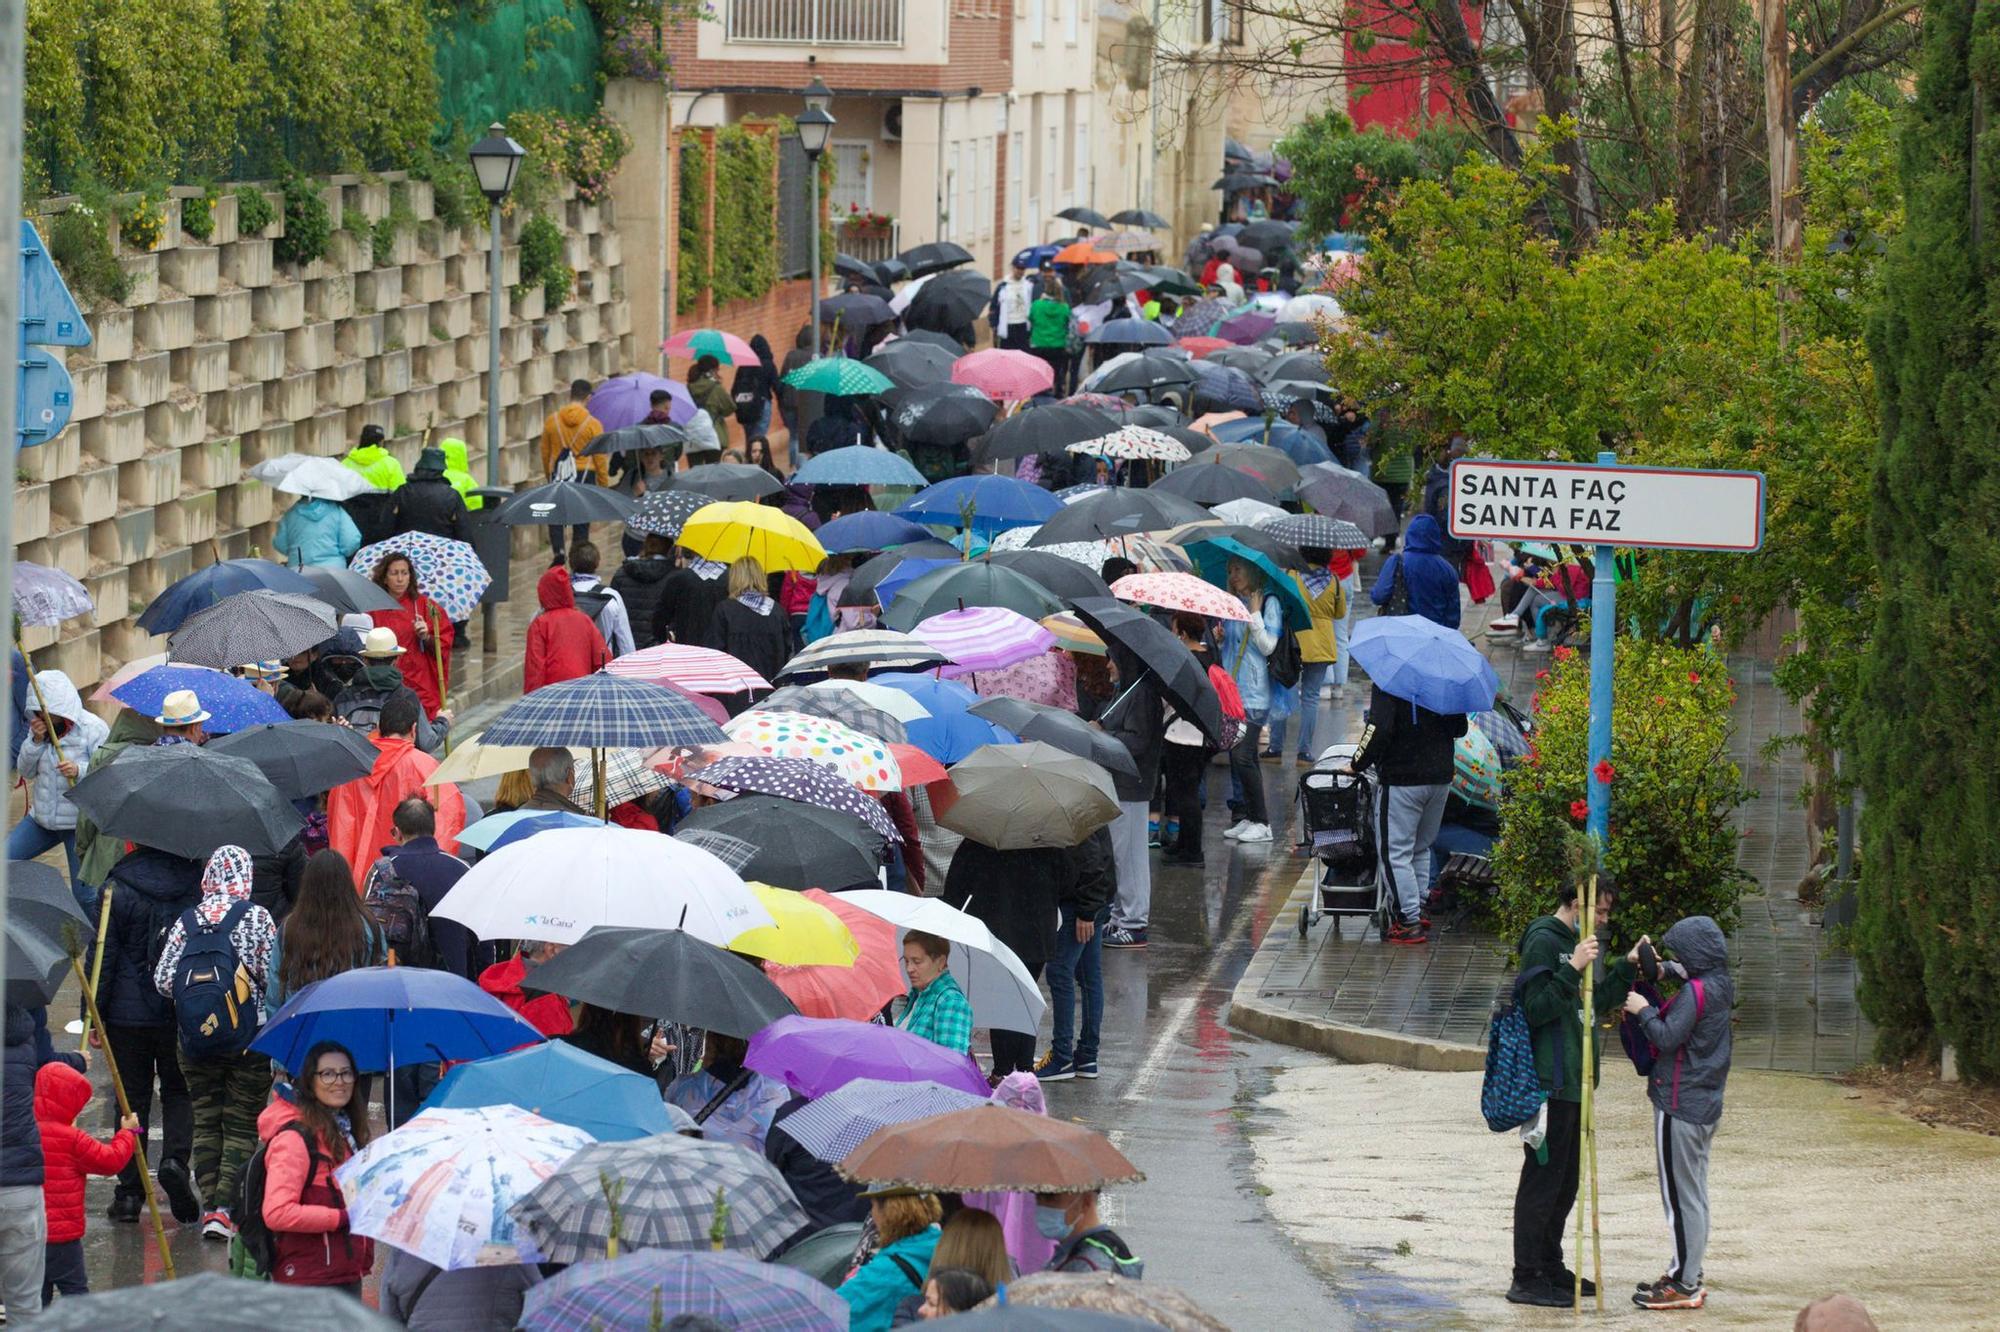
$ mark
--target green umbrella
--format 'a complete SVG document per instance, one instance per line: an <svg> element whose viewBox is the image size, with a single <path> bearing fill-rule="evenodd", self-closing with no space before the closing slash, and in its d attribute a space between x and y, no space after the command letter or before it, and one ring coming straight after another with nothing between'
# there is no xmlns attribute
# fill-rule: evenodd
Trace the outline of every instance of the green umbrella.
<svg viewBox="0 0 2000 1332"><path fill-rule="evenodd" d="M894 387L892 380L861 362L845 357L823 357L811 361L784 376L783 382L799 389L837 396L863 396L881 393Z"/></svg>
<svg viewBox="0 0 2000 1332"><path fill-rule="evenodd" d="M984 745L949 770L957 798L937 813L939 824L995 850L1075 846L1118 816L1119 806L1110 774L1102 766L1039 741L1019 745Z"/></svg>

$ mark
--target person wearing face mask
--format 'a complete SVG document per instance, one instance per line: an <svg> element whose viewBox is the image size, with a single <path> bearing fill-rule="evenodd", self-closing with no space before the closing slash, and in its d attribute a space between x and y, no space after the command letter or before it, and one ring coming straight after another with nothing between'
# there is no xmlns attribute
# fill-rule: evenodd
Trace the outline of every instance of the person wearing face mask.
<svg viewBox="0 0 2000 1332"><path fill-rule="evenodd" d="M1098 1208L1099 1192L1091 1191L1036 1194L1035 1220L1038 1231L1058 1244L1045 1270L1055 1272L1109 1272L1134 1280L1143 1276L1144 1264L1117 1233L1101 1221Z"/></svg>

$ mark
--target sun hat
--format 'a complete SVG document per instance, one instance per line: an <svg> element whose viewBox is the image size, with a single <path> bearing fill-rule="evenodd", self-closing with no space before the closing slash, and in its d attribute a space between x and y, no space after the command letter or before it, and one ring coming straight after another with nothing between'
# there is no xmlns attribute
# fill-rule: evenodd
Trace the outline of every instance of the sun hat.
<svg viewBox="0 0 2000 1332"><path fill-rule="evenodd" d="M360 655L365 658L382 659L390 659L404 654L407 649L397 644L394 630L387 627L376 627L369 630L365 637Z"/></svg>
<svg viewBox="0 0 2000 1332"><path fill-rule="evenodd" d="M203 709L195 692L191 690L180 690L169 692L162 703L162 713L154 718L157 724L170 727L192 725L209 719L211 714Z"/></svg>

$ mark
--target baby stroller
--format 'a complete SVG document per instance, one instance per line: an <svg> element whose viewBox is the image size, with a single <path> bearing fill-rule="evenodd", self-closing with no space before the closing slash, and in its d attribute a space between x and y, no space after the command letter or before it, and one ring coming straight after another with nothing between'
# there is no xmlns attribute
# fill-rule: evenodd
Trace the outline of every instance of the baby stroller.
<svg viewBox="0 0 2000 1332"><path fill-rule="evenodd" d="M1370 774L1350 775L1345 770L1356 750L1350 743L1329 746L1300 778L1297 795L1300 812L1301 845L1319 860L1321 868L1317 893L1317 909L1310 903L1301 909L1297 928L1302 939L1323 916L1333 916L1338 934L1340 916L1376 917L1379 923L1388 920L1378 883L1375 819L1376 787Z"/></svg>

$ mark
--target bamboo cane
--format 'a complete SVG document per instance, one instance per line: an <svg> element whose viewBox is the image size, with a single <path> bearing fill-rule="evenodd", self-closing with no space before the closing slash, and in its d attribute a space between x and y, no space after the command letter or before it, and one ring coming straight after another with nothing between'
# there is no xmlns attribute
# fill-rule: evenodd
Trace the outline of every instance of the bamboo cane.
<svg viewBox="0 0 2000 1332"><path fill-rule="evenodd" d="M1604 1309L1604 1280L1602 1268L1600 1231L1599 1226L1599 1196L1597 1178L1597 1157L1595 1127L1594 1122L1588 1142L1588 1182L1591 1223L1593 1278L1596 1289L1596 1304L1600 1314Z"/></svg>
<svg viewBox="0 0 2000 1332"><path fill-rule="evenodd" d="M100 912L96 937L96 951L89 977L89 994L95 995L100 981L113 887L113 883L108 879L101 892ZM79 1049L87 1044L93 1023L94 1007L86 1013Z"/></svg>
<svg viewBox="0 0 2000 1332"><path fill-rule="evenodd" d="M143 1136L134 1153L164 1271L168 1280L176 1279L174 1263L166 1238L150 1168L146 1161ZM112 1080L115 1097L121 1117L132 1113L126 1091L108 1040L102 1050ZM93 987L84 989L84 999L89 1018L102 1028L102 1024ZM86 979L79 956L73 952L71 956L72 970L81 985Z"/></svg>
<svg viewBox="0 0 2000 1332"><path fill-rule="evenodd" d="M595 791L595 808L597 817L601 820L608 820L607 803L607 779L605 750L601 747L592 747L592 766Z"/></svg>
<svg viewBox="0 0 2000 1332"><path fill-rule="evenodd" d="M1592 1058L1595 1021L1593 1003L1593 965L1584 968L1581 974L1580 991L1582 1013L1580 1123L1578 1151L1580 1173L1589 1173L1589 1188L1584 1205L1576 1208L1576 1260L1577 1276L1573 1291L1573 1311L1580 1316L1582 1309L1582 1278L1586 1205L1595 1221L1595 1176L1588 1169L1592 1158L1594 1126L1594 1082ZM1597 877L1594 872L1589 880L1581 909L1579 944L1595 936L1595 903L1597 895Z"/></svg>
<svg viewBox="0 0 2000 1332"><path fill-rule="evenodd" d="M55 716L50 711L40 688L36 674L26 652L17 622L16 633L16 647L22 656L30 686L36 700L38 710L43 717L49 743L54 747L59 763L63 758L60 739L55 732ZM67 785L74 787L76 777L65 775Z"/></svg>

